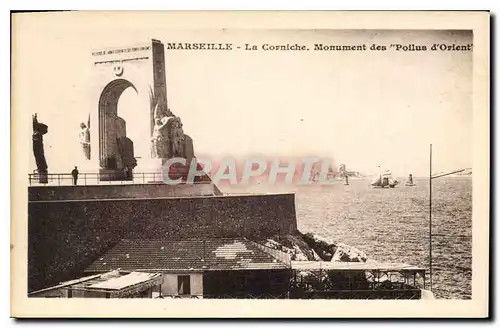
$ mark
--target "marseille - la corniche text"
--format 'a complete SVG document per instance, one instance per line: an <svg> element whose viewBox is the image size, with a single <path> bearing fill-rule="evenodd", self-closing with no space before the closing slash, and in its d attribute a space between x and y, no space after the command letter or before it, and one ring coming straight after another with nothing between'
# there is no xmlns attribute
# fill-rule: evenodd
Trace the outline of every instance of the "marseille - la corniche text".
<svg viewBox="0 0 500 328"><path fill-rule="evenodd" d="M257 45L253 44L246 44L237 45L230 43L167 43L167 49L170 50L233 50L242 50L253 51L257 50L272 51L306 51L310 49L304 45L294 44L282 44L278 45L268 44Z"/></svg>

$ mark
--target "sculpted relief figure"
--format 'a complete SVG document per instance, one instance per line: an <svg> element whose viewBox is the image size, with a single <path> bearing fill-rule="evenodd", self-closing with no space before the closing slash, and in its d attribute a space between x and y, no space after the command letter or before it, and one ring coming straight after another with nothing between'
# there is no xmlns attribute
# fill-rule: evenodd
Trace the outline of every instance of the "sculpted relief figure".
<svg viewBox="0 0 500 328"><path fill-rule="evenodd" d="M165 110L162 109L159 103L157 103L154 113L155 123L153 130L152 141L152 146L153 150L152 153L153 157L158 158L185 157L184 150L185 138L180 118L173 115L169 109Z"/></svg>
<svg viewBox="0 0 500 328"><path fill-rule="evenodd" d="M151 139L152 143L152 156L155 158L169 158L169 145L170 143L167 122L168 124L168 117L162 113L160 111L159 103L157 103L154 113L155 123L153 130L153 134Z"/></svg>
<svg viewBox="0 0 500 328"><path fill-rule="evenodd" d="M182 123L180 119L181 118L176 117L172 120L170 128L171 134L172 151L172 155L175 157L184 157L184 138L185 140L184 133L182 127Z"/></svg>
<svg viewBox="0 0 500 328"><path fill-rule="evenodd" d="M91 149L90 148L90 118L89 121L87 125L86 124L82 122L80 125L81 130L80 131L79 138L80 136L80 142L84 155L87 160L90 160Z"/></svg>

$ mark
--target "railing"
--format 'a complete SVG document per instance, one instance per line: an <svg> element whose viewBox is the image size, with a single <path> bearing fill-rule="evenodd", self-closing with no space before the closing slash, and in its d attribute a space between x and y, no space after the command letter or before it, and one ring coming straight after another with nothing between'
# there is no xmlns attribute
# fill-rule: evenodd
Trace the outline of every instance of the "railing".
<svg viewBox="0 0 500 328"><path fill-rule="evenodd" d="M83 185L102 185L131 184L164 183L164 174L159 172L135 172L130 175L132 176L119 175L116 173L79 173L76 181L71 173L51 173L43 174L33 173L28 175L29 185L44 186L60 186ZM212 181L199 181L196 180L188 184L208 184Z"/></svg>
<svg viewBox="0 0 500 328"><path fill-rule="evenodd" d="M203 297L203 295L164 295L160 295L156 297L153 298L158 299L202 299Z"/></svg>
<svg viewBox="0 0 500 328"><path fill-rule="evenodd" d="M368 289L366 290L337 290L321 291L315 290L311 291L295 290L280 294L268 294L270 293L260 294L245 293L237 294L207 294L196 296L190 296L186 297L180 296L170 296L164 295L158 298L171 299L189 298L194 299L258 299L351 299L356 300L384 299L388 300L403 299L408 300L421 298L421 289L405 289L383 290L374 290Z"/></svg>
<svg viewBox="0 0 500 328"><path fill-rule="evenodd" d="M267 294L269 293L263 294L262 294L240 293L242 294L213 294L215 295L208 294L204 294L203 297L205 299L288 299L288 293L276 294Z"/></svg>
<svg viewBox="0 0 500 328"><path fill-rule="evenodd" d="M379 299L393 300L396 299L421 299L421 289L403 289L381 290L375 290L369 289L367 290L348 290L310 291L306 291L300 290L291 292L290 298L295 299L356 299L360 300Z"/></svg>
<svg viewBox="0 0 500 328"><path fill-rule="evenodd" d="M309 299L419 299L421 296L421 289L415 286L400 282L392 282L388 281L380 282L373 282L368 281L351 284L347 283L338 286L326 285L322 285L317 283L299 282L295 282L291 290L290 298Z"/></svg>

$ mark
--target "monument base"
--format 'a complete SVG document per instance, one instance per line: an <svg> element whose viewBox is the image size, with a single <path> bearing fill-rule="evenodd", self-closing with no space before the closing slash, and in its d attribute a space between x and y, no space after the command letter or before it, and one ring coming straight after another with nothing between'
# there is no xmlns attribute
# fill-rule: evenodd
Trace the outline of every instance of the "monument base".
<svg viewBox="0 0 500 328"><path fill-rule="evenodd" d="M99 172L99 180L102 181L124 181L133 180L133 174L127 172L123 170L107 169L100 169Z"/></svg>
<svg viewBox="0 0 500 328"><path fill-rule="evenodd" d="M164 165L165 159L141 159L136 167L131 171L127 171L120 169L99 169L99 177L100 181L134 181L134 183L153 184L165 184L169 180L180 180L184 183L188 183L188 178L190 166L177 163L172 164L167 171ZM202 175L196 175L191 183L210 183L211 180L206 173ZM202 170L198 163L197 171L203 171Z"/></svg>
<svg viewBox="0 0 500 328"><path fill-rule="evenodd" d="M42 184L48 184L48 172L46 171L40 171L42 172L38 172L39 183Z"/></svg>

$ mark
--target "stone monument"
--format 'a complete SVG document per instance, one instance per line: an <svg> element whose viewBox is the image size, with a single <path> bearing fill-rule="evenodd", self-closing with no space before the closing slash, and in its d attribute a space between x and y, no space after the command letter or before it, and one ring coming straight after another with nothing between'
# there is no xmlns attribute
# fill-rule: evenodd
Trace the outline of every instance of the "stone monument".
<svg viewBox="0 0 500 328"><path fill-rule="evenodd" d="M48 130L48 126L42 123L38 122L37 114L35 113L32 117L33 133L32 137L33 141L33 151L37 167L37 171L39 178L39 182L44 184L48 183L48 166L45 158L43 140L43 135L47 134Z"/></svg>
<svg viewBox="0 0 500 328"><path fill-rule="evenodd" d="M80 142L84 156L86 160L90 160L91 158L91 153L90 134L90 114L86 125L83 121L80 125L81 130L80 133L79 138L80 136Z"/></svg>
<svg viewBox="0 0 500 328"><path fill-rule="evenodd" d="M92 166L99 170L101 180L123 180L130 176L124 172L136 172L145 173L149 182L164 182L164 172L163 166L168 159L174 157L186 158L188 165L194 156L192 139L184 133L182 120L170 111L167 101L165 66L165 52L163 43L152 39L151 43L119 48L100 49L92 52L94 79L92 112L88 124L81 124L81 143L86 159L92 162ZM135 110L133 121L125 121L118 112L118 99L127 88L134 90L137 96L139 106ZM131 135L135 135L133 141Z"/></svg>

